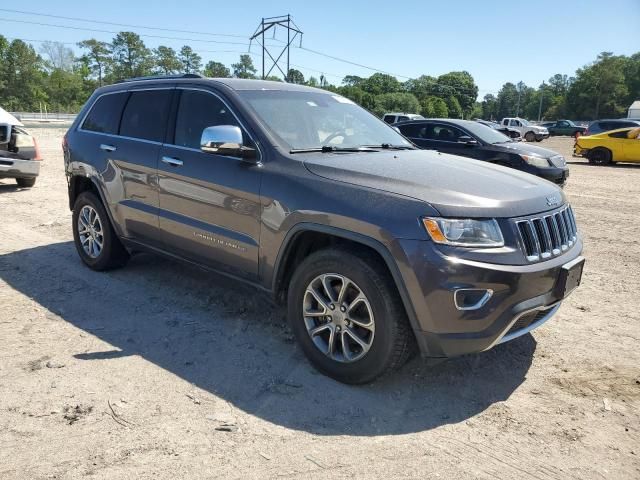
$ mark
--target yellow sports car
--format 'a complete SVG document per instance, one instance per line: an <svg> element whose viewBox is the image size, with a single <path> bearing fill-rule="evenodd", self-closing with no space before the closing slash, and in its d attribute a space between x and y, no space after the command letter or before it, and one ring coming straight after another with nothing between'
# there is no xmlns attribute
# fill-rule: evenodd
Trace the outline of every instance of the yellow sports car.
<svg viewBox="0 0 640 480"><path fill-rule="evenodd" d="M640 127L638 128L627 128L608 131L593 135L578 137L574 146L574 155L588 158L590 163L598 165L605 165L617 162L636 162L640 163Z"/></svg>

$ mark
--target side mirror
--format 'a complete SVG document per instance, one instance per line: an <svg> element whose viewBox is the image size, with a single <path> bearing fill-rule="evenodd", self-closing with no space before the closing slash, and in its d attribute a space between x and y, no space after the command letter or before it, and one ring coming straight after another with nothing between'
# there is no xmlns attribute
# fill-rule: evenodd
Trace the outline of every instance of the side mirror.
<svg viewBox="0 0 640 480"><path fill-rule="evenodd" d="M202 132L200 145L203 152L226 156L230 156L237 157L249 160L257 158L255 149L243 146L242 131L238 126L226 125L206 127Z"/></svg>
<svg viewBox="0 0 640 480"><path fill-rule="evenodd" d="M457 138L458 143L463 143L470 146L476 145L478 144L477 140L476 140L469 136L461 136Z"/></svg>
<svg viewBox="0 0 640 480"><path fill-rule="evenodd" d="M9 124L0 123L0 145L4 145L10 143L11 138L12 126Z"/></svg>

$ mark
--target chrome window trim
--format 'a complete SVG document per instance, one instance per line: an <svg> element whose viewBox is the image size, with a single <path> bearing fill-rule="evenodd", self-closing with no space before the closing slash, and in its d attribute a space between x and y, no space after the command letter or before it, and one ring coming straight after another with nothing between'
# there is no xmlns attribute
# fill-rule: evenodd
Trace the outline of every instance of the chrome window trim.
<svg viewBox="0 0 640 480"><path fill-rule="evenodd" d="M102 93L94 100L80 121L76 130L80 132L117 138L128 140L133 140L155 145L165 145L184 150L203 153L201 149L190 147L181 146L170 142L160 142L134 137L130 137L117 134L104 133L88 130L82 128L86 118L93 109L100 98L104 96L122 93L129 93L139 91L164 90L184 90L201 91L214 96L220 100L231 113L243 130L255 145L259 155L257 163L262 163L263 154L259 144L251 134L242 121L238 117L235 112L229 105L227 101L218 94L208 89L194 87L172 86L170 87L162 86L157 87L141 88L131 88L123 89ZM243 160L241 157L227 156L232 159Z"/></svg>
<svg viewBox="0 0 640 480"><path fill-rule="evenodd" d="M82 129L82 126L90 112L92 111L99 99L105 96L110 95L124 93L128 93L136 91L168 90L175 90L175 85L170 87L160 87L138 88L133 88L117 90L103 93L96 98L83 116L76 129L77 132L90 133L102 135L106 135L111 137L138 140L151 143L161 144L163 143L134 137L129 137L116 134L111 134Z"/></svg>
<svg viewBox="0 0 640 480"><path fill-rule="evenodd" d="M236 120L242 129L255 145L258 152L258 164L262 163L263 154L259 144L243 123L235 112L224 98L218 94L208 89L184 86L177 86L175 90L183 90L200 91L212 95L222 102ZM176 145L173 143L163 143L166 145L176 148L192 151L195 151L207 154L200 149L191 147L187 147ZM181 105L179 103L176 112L176 119L175 123L177 123L177 114ZM241 157L227 156L229 158L243 160ZM174 129L174 142L175 140L175 127Z"/></svg>

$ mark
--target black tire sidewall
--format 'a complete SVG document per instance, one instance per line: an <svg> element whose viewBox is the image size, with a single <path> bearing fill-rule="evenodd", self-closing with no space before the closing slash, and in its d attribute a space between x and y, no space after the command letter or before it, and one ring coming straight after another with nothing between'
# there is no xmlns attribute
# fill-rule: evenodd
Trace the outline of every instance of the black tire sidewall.
<svg viewBox="0 0 640 480"><path fill-rule="evenodd" d="M16 178L16 182L19 187L22 188L30 188L34 186L36 181L36 178Z"/></svg>
<svg viewBox="0 0 640 480"><path fill-rule="evenodd" d="M74 242L77 251L82 260L86 265L95 270L104 270L112 267L114 251L115 243L116 239L107 212L99 199L91 192L84 192L79 195L74 204L72 219L72 223ZM90 257L84 250L80 242L77 224L80 211L86 205L93 207L98 214L103 230L103 247L98 257L94 258Z"/></svg>
<svg viewBox="0 0 640 480"><path fill-rule="evenodd" d="M388 291L385 280L376 269L368 265L361 259L348 253L339 251L326 251L316 253L304 261L296 271L292 279L288 296L288 319L293 332L307 357L321 372L344 383L365 383L374 379L386 371L392 359L396 332L394 322L402 319L394 318L401 315L394 306L393 292ZM329 358L317 348L309 336L303 320L303 297L307 286L316 276L327 273L334 273L346 276L358 285L368 299L372 309L375 323L375 330L373 343L369 351L362 359L351 363L338 362Z"/></svg>

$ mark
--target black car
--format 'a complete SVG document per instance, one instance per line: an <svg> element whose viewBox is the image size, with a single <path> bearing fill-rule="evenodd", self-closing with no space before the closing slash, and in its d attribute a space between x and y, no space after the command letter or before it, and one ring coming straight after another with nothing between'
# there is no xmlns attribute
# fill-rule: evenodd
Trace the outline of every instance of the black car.
<svg viewBox="0 0 640 480"><path fill-rule="evenodd" d="M602 132L614 130L624 128L632 128L640 126L640 120L626 119L605 119L601 120L597 120L590 123L588 127L584 134L585 135L594 135Z"/></svg>
<svg viewBox="0 0 640 480"><path fill-rule="evenodd" d="M404 135L420 148L437 150L441 152L463 156L485 161L513 168L533 174L560 185L564 184L569 175L569 169L563 156L551 150L514 141L498 131L474 121L447 119L428 119L418 121L404 122L395 125L400 131Z"/></svg>

